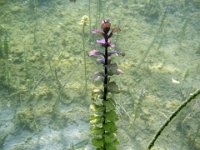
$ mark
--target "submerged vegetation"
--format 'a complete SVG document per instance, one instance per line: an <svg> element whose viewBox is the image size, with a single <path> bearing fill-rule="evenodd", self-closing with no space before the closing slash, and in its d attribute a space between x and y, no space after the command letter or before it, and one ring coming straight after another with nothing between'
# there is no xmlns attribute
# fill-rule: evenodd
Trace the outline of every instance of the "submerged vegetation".
<svg viewBox="0 0 200 150"><path fill-rule="evenodd" d="M102 150L117 150L117 144L119 143L117 139L116 134L117 129L116 122L118 120L118 116L116 112L116 103L112 95L120 92L116 83L112 78L113 75L118 75L123 72L117 66L116 62L113 62L113 55L125 55L118 50L111 50L108 48L115 48L114 44L110 40L114 33L120 30L119 28L111 28L111 21L104 19L101 24L101 29L94 29L92 32L103 36L103 39L97 40L96 43L101 45L104 49L103 51L94 49L89 52L89 56L97 58L97 62L103 65L103 71L95 72L93 79L96 82L102 82L103 86L98 88L95 88L92 93L92 103L90 107L92 111L92 114L90 118L92 138L92 143L97 149Z"/></svg>
<svg viewBox="0 0 200 150"><path fill-rule="evenodd" d="M89 136L89 126L88 122L90 99L89 92L96 87L88 78L92 76L93 70L102 70L91 59L87 59L86 51L99 48L94 42L97 37L90 33L91 28L97 28L100 21L105 18L112 20L112 25L123 29L123 34L119 32L111 40L116 44L116 48L126 50L126 57L120 59L112 57L112 62L117 62L118 68L123 68L124 74L120 78L112 76L112 90L117 89L113 81L117 81L120 92L116 95L112 95L112 102L115 103L114 113L119 119L116 125L118 129L116 136L120 142L116 147L121 150L146 150L150 142L169 117L180 107L188 96L199 88L200 75L200 20L200 5L199 0L180 0L176 1L166 0L126 0L120 1L92 0L76 1L56 0L52 1L42 0L26 0L12 1L0 0L0 133L0 149L4 150L29 149L52 149L56 150L67 149L93 149ZM155 142L153 149L158 150L196 150L200 149L200 128L199 111L200 103L198 95L180 111ZM88 26L79 26L79 20L84 15L89 15Z"/></svg>

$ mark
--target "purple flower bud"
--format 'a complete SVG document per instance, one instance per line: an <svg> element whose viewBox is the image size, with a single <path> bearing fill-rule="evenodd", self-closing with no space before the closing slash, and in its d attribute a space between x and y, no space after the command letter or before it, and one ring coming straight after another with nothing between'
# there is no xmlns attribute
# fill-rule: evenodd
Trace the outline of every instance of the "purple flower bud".
<svg viewBox="0 0 200 150"><path fill-rule="evenodd" d="M111 25L110 21L108 19L104 19L106 20L103 20L101 24L101 28L104 32L106 34L109 32Z"/></svg>

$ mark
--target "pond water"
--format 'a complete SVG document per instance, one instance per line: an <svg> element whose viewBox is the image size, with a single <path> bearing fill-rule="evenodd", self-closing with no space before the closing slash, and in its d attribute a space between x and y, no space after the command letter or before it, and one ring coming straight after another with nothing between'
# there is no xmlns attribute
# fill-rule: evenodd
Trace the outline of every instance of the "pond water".
<svg viewBox="0 0 200 150"><path fill-rule="evenodd" d="M111 40L116 48L126 53L124 57L115 57L114 60L123 73L113 77L121 92L113 96L116 103L116 109L119 119L116 123L118 130L116 135L119 141L118 150L146 150L149 144L159 129L186 99L200 88L200 0L179 0L175 1L169 0L93 0L0 0L0 149L6 150L95 150L91 143L90 125L89 117L91 113L89 108L92 101L91 91L97 86L92 80L92 75L103 68L86 54L93 49L103 49L94 42L100 37L91 33L92 29L100 28L102 19L109 19L113 27L117 27L122 30L114 34ZM154 145L153 150L200 150L200 96L196 96L179 112L160 135ZM84 25L80 23L84 15L89 17L88 22Z"/></svg>

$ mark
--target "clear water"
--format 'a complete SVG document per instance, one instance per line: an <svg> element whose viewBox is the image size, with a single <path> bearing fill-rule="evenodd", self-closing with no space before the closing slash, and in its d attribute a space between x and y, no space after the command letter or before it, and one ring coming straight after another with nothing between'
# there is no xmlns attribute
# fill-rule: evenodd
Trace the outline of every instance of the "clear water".
<svg viewBox="0 0 200 150"><path fill-rule="evenodd" d="M0 38L1 42L0 51L4 48L4 41L8 44L9 54L7 59L0 58L0 149L5 150L67 150L71 149L84 150L92 150L89 134L89 106L91 102L91 92L94 87L91 77L94 72L101 68L96 65L95 61L86 56L87 89L85 89L84 50L89 51L97 47L94 41L99 38L90 33L91 29L100 27L100 21L105 18L109 18L113 26L119 26L122 31L112 38L117 47L126 53L125 57L116 59L120 68L124 72L121 76L117 76L116 80L122 92L115 97L119 116L118 127L118 136L120 141L119 150L145 150L157 131L167 119L182 103L191 93L200 88L200 0L179 0L175 1L169 0L109 0L78 0L74 2L67 0L0 0ZM200 97L198 96L185 107L166 128L154 145L154 150L200 150ZM84 40L82 27L79 23L83 15L90 16L90 23L85 27Z"/></svg>

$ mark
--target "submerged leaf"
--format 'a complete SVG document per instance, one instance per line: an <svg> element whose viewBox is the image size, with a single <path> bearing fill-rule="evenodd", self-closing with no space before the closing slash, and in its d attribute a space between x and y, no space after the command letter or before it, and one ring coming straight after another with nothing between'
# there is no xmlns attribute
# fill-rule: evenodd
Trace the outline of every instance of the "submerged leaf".
<svg viewBox="0 0 200 150"><path fill-rule="evenodd" d="M97 114L99 115L95 114L92 114L94 115L90 116L90 123L92 124L96 124L103 123L103 119L102 115Z"/></svg>
<svg viewBox="0 0 200 150"><path fill-rule="evenodd" d="M106 150L117 150L117 149L116 147L119 143L117 139L116 139L111 143L107 143L106 146Z"/></svg>
<svg viewBox="0 0 200 150"><path fill-rule="evenodd" d="M117 129L117 128L114 122L108 122L106 123L105 123L103 127L105 130L106 131L112 133L113 133L118 130Z"/></svg>
<svg viewBox="0 0 200 150"><path fill-rule="evenodd" d="M101 102L97 105L100 105L103 103L101 103L103 98L103 93L104 95L103 90L99 89L94 89L92 92L92 98L96 104L98 104L95 102Z"/></svg>
<svg viewBox="0 0 200 150"><path fill-rule="evenodd" d="M108 68L108 74L111 75L115 75L113 74L118 75L122 73L123 73L121 69L119 69L116 63L112 64L109 64L105 66Z"/></svg>
<svg viewBox="0 0 200 150"><path fill-rule="evenodd" d="M96 148L102 148L104 144L104 143L103 139L98 138L94 138L93 140L92 138L92 143L95 147L96 145Z"/></svg>
<svg viewBox="0 0 200 150"><path fill-rule="evenodd" d="M113 81L114 82L110 82L108 85L108 91L112 93L119 93L119 89L116 83Z"/></svg>
<svg viewBox="0 0 200 150"><path fill-rule="evenodd" d="M92 94L98 94L102 93L102 90L100 89L94 89L92 92Z"/></svg>
<svg viewBox="0 0 200 150"><path fill-rule="evenodd" d="M97 126L90 128L91 132L93 136L100 136L98 135L102 136L104 132L104 129L103 128L95 127Z"/></svg>
<svg viewBox="0 0 200 150"><path fill-rule="evenodd" d="M102 72L95 72L95 74L93 76L93 80L96 81L104 81L105 74Z"/></svg>
<svg viewBox="0 0 200 150"><path fill-rule="evenodd" d="M115 133L106 133L104 137L105 137L105 143L109 144L107 143L113 143L116 139L115 135L113 134Z"/></svg>
<svg viewBox="0 0 200 150"><path fill-rule="evenodd" d="M114 47L116 46L112 43L111 42L109 39L107 42L107 44L104 38L103 39L97 40L96 39L96 43L102 45L103 46L107 45L106 46Z"/></svg>
<svg viewBox="0 0 200 150"><path fill-rule="evenodd" d="M106 65L106 66L108 70L116 70L118 67L116 63L112 63L114 64L110 64Z"/></svg>
<svg viewBox="0 0 200 150"><path fill-rule="evenodd" d="M98 63L105 64L105 58L103 57L99 58L97 60ZM111 59L112 58L108 57L108 64L110 64L111 60Z"/></svg>
<svg viewBox="0 0 200 150"><path fill-rule="evenodd" d="M72 146L76 149L83 148L84 147L89 143L89 139L84 139L86 140L83 140L79 142Z"/></svg>
<svg viewBox="0 0 200 150"><path fill-rule="evenodd" d="M104 37L103 39L97 40L96 41L97 44L105 44L106 43Z"/></svg>
<svg viewBox="0 0 200 150"><path fill-rule="evenodd" d="M112 33L118 32L122 30L118 27L114 27L116 28L112 28Z"/></svg>
<svg viewBox="0 0 200 150"><path fill-rule="evenodd" d="M118 70L117 68L115 74L118 75L122 74L124 72L122 70L118 68Z"/></svg>
<svg viewBox="0 0 200 150"><path fill-rule="evenodd" d="M96 60L98 63L105 64L105 58L103 57L101 58L99 58Z"/></svg>
<svg viewBox="0 0 200 150"><path fill-rule="evenodd" d="M92 104L91 103L90 108L91 110L95 112L103 112L104 111L104 107L102 105Z"/></svg>
<svg viewBox="0 0 200 150"><path fill-rule="evenodd" d="M103 35L104 34L103 30L99 29L94 29L93 28L92 33L95 33Z"/></svg>
<svg viewBox="0 0 200 150"><path fill-rule="evenodd" d="M125 53L118 50L112 50L114 51L109 51L108 54L110 56L114 54L118 56L121 55L121 56L125 56Z"/></svg>
<svg viewBox="0 0 200 150"><path fill-rule="evenodd" d="M106 100L108 101L103 101L103 102L106 107L106 111L110 111L115 109L115 102L111 99Z"/></svg>
<svg viewBox="0 0 200 150"><path fill-rule="evenodd" d="M98 50L95 49L91 50L89 53L88 51L88 55L92 57L96 57L100 55L102 55L102 53Z"/></svg>
<svg viewBox="0 0 200 150"><path fill-rule="evenodd" d="M115 145L110 144L106 146L106 150L117 150L116 145Z"/></svg>
<svg viewBox="0 0 200 150"><path fill-rule="evenodd" d="M118 116L114 110L110 110L112 111L106 112L105 117L106 117L106 121L107 121L110 122L108 121L112 122L116 122L114 121L118 120Z"/></svg>

